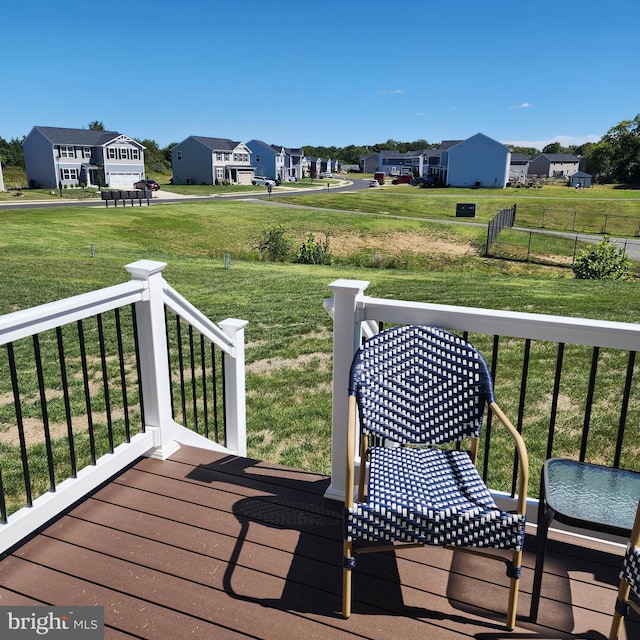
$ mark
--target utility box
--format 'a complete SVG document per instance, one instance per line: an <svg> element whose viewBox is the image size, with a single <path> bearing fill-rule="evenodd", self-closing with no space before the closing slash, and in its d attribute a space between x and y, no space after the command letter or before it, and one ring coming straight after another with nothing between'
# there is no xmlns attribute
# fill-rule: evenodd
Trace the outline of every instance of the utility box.
<svg viewBox="0 0 640 640"><path fill-rule="evenodd" d="M475 217L476 205L475 203L458 203L456 206L456 217Z"/></svg>

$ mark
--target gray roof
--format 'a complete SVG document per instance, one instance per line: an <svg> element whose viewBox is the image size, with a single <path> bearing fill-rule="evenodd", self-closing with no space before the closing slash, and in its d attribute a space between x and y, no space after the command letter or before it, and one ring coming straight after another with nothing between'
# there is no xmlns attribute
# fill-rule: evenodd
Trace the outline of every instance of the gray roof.
<svg viewBox="0 0 640 640"><path fill-rule="evenodd" d="M194 140L198 141L208 147L215 151L232 151L241 143L226 139L215 138L196 136L191 136Z"/></svg>
<svg viewBox="0 0 640 640"><path fill-rule="evenodd" d="M579 162L579 158L572 154L560 153L558 154L544 153L540 155L548 159L552 162Z"/></svg>
<svg viewBox="0 0 640 640"><path fill-rule="evenodd" d="M34 129L38 131L53 144L64 145L95 146L102 146L123 134L115 131L105 131L86 129L78 129L53 127L35 126Z"/></svg>

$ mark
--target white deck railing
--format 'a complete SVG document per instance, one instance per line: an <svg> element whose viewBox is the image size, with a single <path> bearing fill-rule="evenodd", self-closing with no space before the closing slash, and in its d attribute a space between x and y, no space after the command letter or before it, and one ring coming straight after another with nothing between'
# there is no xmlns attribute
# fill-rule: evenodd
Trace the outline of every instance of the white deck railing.
<svg viewBox="0 0 640 640"><path fill-rule="evenodd" d="M164 459L176 451L182 442L246 457L244 330L246 320L228 319L216 325L207 318L167 284L162 275L165 263L141 260L125 267L132 277L130 282L9 314L0 317L0 346L135 303L144 415L144 430L98 459L95 465L89 465L78 471L77 477L64 480L55 489L36 498L32 506L23 508L9 516L6 524L0 524L0 553L4 552L141 456L150 456ZM165 305L225 353L225 408L227 444L226 448L177 424L172 415L165 318Z"/></svg>
<svg viewBox="0 0 640 640"><path fill-rule="evenodd" d="M346 438L348 395L348 380L351 361L363 337L375 331L379 322L389 324L417 324L441 327L456 331L528 339L558 343L617 349L630 352L640 351L640 324L601 321L589 319L452 306L376 298L365 295L369 281L339 279L328 285L334 297L325 302L325 307L334 320L333 336L333 383L331 484L325 495L329 498L343 501L345 492ZM531 468L531 477L534 482L539 470ZM531 502L533 509L538 505L535 500Z"/></svg>

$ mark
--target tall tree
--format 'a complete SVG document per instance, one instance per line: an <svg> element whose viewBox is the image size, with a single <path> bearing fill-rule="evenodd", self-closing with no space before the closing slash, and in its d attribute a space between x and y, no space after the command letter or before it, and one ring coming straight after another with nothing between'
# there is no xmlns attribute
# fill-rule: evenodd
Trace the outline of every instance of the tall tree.
<svg viewBox="0 0 640 640"><path fill-rule="evenodd" d="M546 154L558 154L563 152L563 149L560 143L556 141L545 146L542 151Z"/></svg>
<svg viewBox="0 0 640 640"><path fill-rule="evenodd" d="M94 120L88 124L88 128L89 130L93 130L104 131L105 129L104 124L100 121Z"/></svg>

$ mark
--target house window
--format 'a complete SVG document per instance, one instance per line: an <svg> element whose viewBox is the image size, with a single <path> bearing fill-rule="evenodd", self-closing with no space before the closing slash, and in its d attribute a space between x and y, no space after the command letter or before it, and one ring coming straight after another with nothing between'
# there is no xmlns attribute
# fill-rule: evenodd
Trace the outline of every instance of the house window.
<svg viewBox="0 0 640 640"><path fill-rule="evenodd" d="M229 153L225 153L224 156L224 160L228 162L231 158L231 154Z"/></svg>
<svg viewBox="0 0 640 640"><path fill-rule="evenodd" d="M239 154L234 153L233 156L233 160L234 162L238 162L239 160Z"/></svg>
<svg viewBox="0 0 640 640"><path fill-rule="evenodd" d="M139 149L135 148L133 148L129 151L131 151L131 159L134 160L139 160L140 158L140 153Z"/></svg>
<svg viewBox="0 0 640 640"><path fill-rule="evenodd" d="M77 169L73 168L60 168L61 179L66 181L73 180L78 180L78 174Z"/></svg>
<svg viewBox="0 0 640 640"><path fill-rule="evenodd" d="M221 152L217 152L216 155L216 160L218 161L222 161L223 157L223 154Z"/></svg>
<svg viewBox="0 0 640 640"><path fill-rule="evenodd" d="M61 146L59 147L60 157L68 158L72 158L75 157L75 153L74 148L73 146Z"/></svg>
<svg viewBox="0 0 640 640"><path fill-rule="evenodd" d="M91 157L91 148L89 147L83 147L82 150L82 157L85 159L90 159Z"/></svg>
<svg viewBox="0 0 640 640"><path fill-rule="evenodd" d="M176 159L177 161L181 161L182 159L182 152L180 151L176 151Z"/></svg>
<svg viewBox="0 0 640 640"><path fill-rule="evenodd" d="M115 148L111 147L110 146L107 150L107 155L108 159L116 159L117 157L117 151Z"/></svg>
<svg viewBox="0 0 640 640"><path fill-rule="evenodd" d="M224 178L224 168L220 167L217 167L216 170L216 179L219 180L223 180Z"/></svg>

